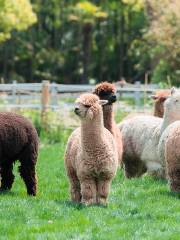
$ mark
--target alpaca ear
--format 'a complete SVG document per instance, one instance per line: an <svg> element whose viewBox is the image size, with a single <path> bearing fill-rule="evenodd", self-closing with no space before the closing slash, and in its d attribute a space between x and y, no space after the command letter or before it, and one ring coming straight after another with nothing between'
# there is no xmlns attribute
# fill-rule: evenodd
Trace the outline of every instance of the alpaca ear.
<svg viewBox="0 0 180 240"><path fill-rule="evenodd" d="M175 87L172 87L171 90L171 95L173 95L176 91Z"/></svg>
<svg viewBox="0 0 180 240"><path fill-rule="evenodd" d="M102 106L108 103L108 100L99 100L99 104Z"/></svg>
<svg viewBox="0 0 180 240"><path fill-rule="evenodd" d="M156 100L158 97L155 95L151 95L150 98L154 100Z"/></svg>

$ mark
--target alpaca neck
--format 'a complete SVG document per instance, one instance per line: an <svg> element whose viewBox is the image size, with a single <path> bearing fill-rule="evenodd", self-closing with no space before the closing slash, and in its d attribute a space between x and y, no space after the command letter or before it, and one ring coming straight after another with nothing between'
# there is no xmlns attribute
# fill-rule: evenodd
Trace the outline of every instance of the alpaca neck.
<svg viewBox="0 0 180 240"><path fill-rule="evenodd" d="M163 123L162 124L161 131L161 135L165 129L172 123L178 120L180 120L176 113L167 113L167 110L164 114Z"/></svg>
<svg viewBox="0 0 180 240"><path fill-rule="evenodd" d="M102 144L103 139L104 135L104 126L103 119L101 116L97 116L95 119L91 120L87 120L82 121L81 126L81 139L83 146L84 147L88 149L92 148L96 145L97 146L98 144Z"/></svg>
<svg viewBox="0 0 180 240"><path fill-rule="evenodd" d="M159 102L155 102L154 105L154 115L153 113L154 116L162 118L163 117L163 113L161 109L160 104Z"/></svg>
<svg viewBox="0 0 180 240"><path fill-rule="evenodd" d="M113 127L115 122L114 121L113 107L112 103L111 105L107 105L103 106L103 115L104 123L104 127L107 129L113 134Z"/></svg>

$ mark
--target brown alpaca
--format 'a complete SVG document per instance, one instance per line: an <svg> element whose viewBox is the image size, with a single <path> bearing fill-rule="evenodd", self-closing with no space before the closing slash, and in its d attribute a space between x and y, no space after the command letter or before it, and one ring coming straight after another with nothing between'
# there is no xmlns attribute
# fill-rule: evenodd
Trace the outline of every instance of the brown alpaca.
<svg viewBox="0 0 180 240"><path fill-rule="evenodd" d="M171 191L180 193L180 121L178 121L170 125L168 137L165 144L165 159L166 163L167 177L169 181Z"/></svg>
<svg viewBox="0 0 180 240"><path fill-rule="evenodd" d="M161 91L157 91L154 96L153 94L151 97L154 101L154 110L153 115L157 117L163 118L164 112L164 103L167 98L171 95L171 91L169 90L159 90Z"/></svg>
<svg viewBox="0 0 180 240"><path fill-rule="evenodd" d="M35 196L37 191L37 182L35 168L37 160L38 154L38 144L39 142L37 133L35 129L29 120L22 116L14 113L6 112L1 112L0 115L0 168L1 186L0 190L2 191L6 190L10 190L14 181L13 169L13 165L15 161L19 160L20 164L19 170L20 174L24 181L27 189L27 194Z"/></svg>
<svg viewBox="0 0 180 240"><path fill-rule="evenodd" d="M173 101L170 101L170 97L165 103L165 116L168 112L169 118L170 119L166 118L166 122L168 122L163 126L162 131L162 135L160 139L158 148L160 160L165 163L166 170L166 174L170 184L170 187L171 191L180 193L180 139L180 92L173 88L171 91L172 97L171 97ZM175 118L176 121L171 121ZM166 128L166 124L169 126Z"/></svg>
<svg viewBox="0 0 180 240"><path fill-rule="evenodd" d="M81 121L81 126L74 131L69 138L66 149L65 156L65 165L70 184L71 200L75 202L80 202L86 205L95 204L106 204L112 178L115 176L118 164L117 149L112 135L104 126L103 120L102 105L108 102L104 100L100 100L95 94L83 94L76 100L76 105L75 112L79 117Z"/></svg>
<svg viewBox="0 0 180 240"><path fill-rule="evenodd" d="M103 106L103 112L104 126L111 132L114 137L117 147L118 155L119 165L121 165L122 159L123 146L122 143L122 136L120 131L115 121L114 116L113 107L113 103L116 102L117 98L116 97L116 90L114 85L110 83L106 82L104 82L97 85L96 85L95 89L93 93L97 95L100 99L109 101L108 102L108 104L104 105Z"/></svg>

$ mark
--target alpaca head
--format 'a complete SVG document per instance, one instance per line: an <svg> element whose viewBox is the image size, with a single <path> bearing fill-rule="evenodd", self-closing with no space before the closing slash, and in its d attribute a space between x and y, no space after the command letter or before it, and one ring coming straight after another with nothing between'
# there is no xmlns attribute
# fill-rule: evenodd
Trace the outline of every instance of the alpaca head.
<svg viewBox="0 0 180 240"><path fill-rule="evenodd" d="M102 82L104 83L101 83L97 85L96 85L95 89L93 93L97 95L101 100L107 100L108 102L108 104L112 104L112 103L116 102L117 98L116 97L116 90L114 85L110 83L106 82Z"/></svg>
<svg viewBox="0 0 180 240"><path fill-rule="evenodd" d="M154 115L158 117L163 117L164 111L164 103L167 98L171 95L171 91L169 90L159 90L161 91L157 91L156 94L151 96L151 97L154 101L154 106L155 108Z"/></svg>
<svg viewBox="0 0 180 240"><path fill-rule="evenodd" d="M102 110L101 106L106 104L109 102L106 100L100 100L96 95L88 93L84 93L86 94L82 94L76 101L76 104L74 112L82 119L92 120L93 119L98 115L101 114Z"/></svg>
<svg viewBox="0 0 180 240"><path fill-rule="evenodd" d="M169 98L166 100L164 105L165 109L165 113L170 116L171 116L176 120L180 120L180 91L175 89L176 88L172 88L171 90L171 94Z"/></svg>

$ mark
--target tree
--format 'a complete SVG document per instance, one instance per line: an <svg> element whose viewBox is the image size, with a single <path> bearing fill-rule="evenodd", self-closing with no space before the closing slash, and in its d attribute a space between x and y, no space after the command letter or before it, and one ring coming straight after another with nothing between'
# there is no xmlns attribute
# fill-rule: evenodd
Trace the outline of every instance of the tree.
<svg viewBox="0 0 180 240"><path fill-rule="evenodd" d="M72 21L76 22L81 25L82 30L83 40L82 40L83 64L83 68L82 83L88 83L89 72L90 58L91 50L92 38L92 34L93 26L95 25L96 21L101 19L106 19L107 17L107 13L103 11L98 7L92 3L91 4L88 0L83 2L78 3L72 8L72 12L69 16L69 20Z"/></svg>
<svg viewBox="0 0 180 240"><path fill-rule="evenodd" d="M162 81L167 81L167 78L171 79L172 83L178 83L180 76L180 13L180 0L161 0L157 1L153 0L146 0L146 5L147 13L149 21L149 27L146 32L145 38L148 42L150 47L149 49L151 54L152 63L153 80L157 82Z"/></svg>
<svg viewBox="0 0 180 240"><path fill-rule="evenodd" d="M35 14L32 9L32 7L29 1L27 0L13 0L15 1L9 0L0 0L0 42L4 41L9 38L10 38L12 30L19 30L17 31L25 30L30 26L35 23L37 19Z"/></svg>

